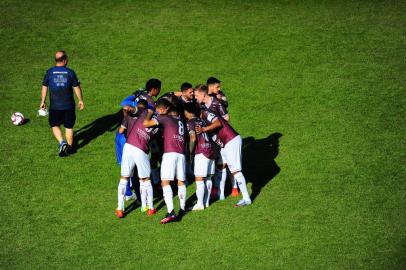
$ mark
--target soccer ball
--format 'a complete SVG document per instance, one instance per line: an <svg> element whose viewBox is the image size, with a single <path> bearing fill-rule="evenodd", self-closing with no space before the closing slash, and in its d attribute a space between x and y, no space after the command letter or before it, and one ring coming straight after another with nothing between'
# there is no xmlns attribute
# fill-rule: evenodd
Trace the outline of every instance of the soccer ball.
<svg viewBox="0 0 406 270"><path fill-rule="evenodd" d="M24 123L25 119L23 114L19 112L16 112L12 114L11 119L12 123L15 125L22 125Z"/></svg>

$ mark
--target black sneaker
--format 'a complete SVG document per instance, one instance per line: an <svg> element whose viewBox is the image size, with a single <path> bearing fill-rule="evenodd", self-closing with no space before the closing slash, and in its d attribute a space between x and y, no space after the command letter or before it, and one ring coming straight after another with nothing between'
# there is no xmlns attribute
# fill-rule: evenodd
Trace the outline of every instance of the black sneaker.
<svg viewBox="0 0 406 270"><path fill-rule="evenodd" d="M74 148L72 147L74 146L68 145L66 151L67 155L70 155L75 153L76 152Z"/></svg>
<svg viewBox="0 0 406 270"><path fill-rule="evenodd" d="M182 209L180 209L178 213L177 219L178 219L179 222L183 217L184 216L186 215L186 211Z"/></svg>
<svg viewBox="0 0 406 270"><path fill-rule="evenodd" d="M175 220L176 219L176 215L174 211L173 209L171 213L167 213L165 217L160 221L161 224L165 224Z"/></svg>
<svg viewBox="0 0 406 270"><path fill-rule="evenodd" d="M62 141L59 145L59 156L62 157L69 155L67 153L68 144L64 141Z"/></svg>

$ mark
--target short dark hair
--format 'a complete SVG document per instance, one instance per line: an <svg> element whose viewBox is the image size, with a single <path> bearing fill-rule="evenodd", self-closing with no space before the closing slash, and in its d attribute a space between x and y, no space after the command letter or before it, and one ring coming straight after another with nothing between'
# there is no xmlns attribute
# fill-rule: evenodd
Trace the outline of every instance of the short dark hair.
<svg viewBox="0 0 406 270"><path fill-rule="evenodd" d="M68 56L67 57L66 51L62 50L58 51L59 52L63 53L62 54L61 56L57 58L55 56L55 61L58 62L62 62L66 60L67 60Z"/></svg>
<svg viewBox="0 0 406 270"><path fill-rule="evenodd" d="M148 104L148 102L144 99L139 99L137 103L137 107L142 108L147 108Z"/></svg>
<svg viewBox="0 0 406 270"><path fill-rule="evenodd" d="M181 90L182 92L187 90L191 88L192 88L192 84L188 83L189 82L184 82L181 86Z"/></svg>
<svg viewBox="0 0 406 270"><path fill-rule="evenodd" d="M174 108L180 107L179 106L179 98L173 93L175 92L170 92L166 93L160 97L159 98L158 100L163 99L165 99L169 101Z"/></svg>
<svg viewBox="0 0 406 270"><path fill-rule="evenodd" d="M196 103L189 102L189 103L184 104L183 109L184 107L184 111L186 111L190 113L191 113L196 116L199 115L199 109L196 105Z"/></svg>
<svg viewBox="0 0 406 270"><path fill-rule="evenodd" d="M218 84L216 83L221 83L221 81L214 77L209 77L207 80L207 85Z"/></svg>
<svg viewBox="0 0 406 270"><path fill-rule="evenodd" d="M153 79L149 79L146 83L146 91L149 92L154 88L161 89L161 81L159 79L151 78Z"/></svg>
<svg viewBox="0 0 406 270"><path fill-rule="evenodd" d="M165 108L171 108L172 106L172 104L168 100L164 98L159 98L161 99L157 100L156 104L156 108L162 107Z"/></svg>
<svg viewBox="0 0 406 270"><path fill-rule="evenodd" d="M205 93L207 94L208 93L208 89L206 85L202 84L198 84L200 85L195 86L195 91Z"/></svg>

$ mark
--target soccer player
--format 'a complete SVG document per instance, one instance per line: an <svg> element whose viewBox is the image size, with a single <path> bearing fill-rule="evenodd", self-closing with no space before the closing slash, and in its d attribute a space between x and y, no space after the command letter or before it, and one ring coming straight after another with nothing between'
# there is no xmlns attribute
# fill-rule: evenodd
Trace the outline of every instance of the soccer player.
<svg viewBox="0 0 406 270"><path fill-rule="evenodd" d="M192 210L204 210L204 206L208 207L209 203L212 185L211 177L213 176L215 168L215 160L216 152L212 141L204 131L197 135L195 130L197 126L204 127L205 125L201 119L197 117L199 114L198 110L193 103L187 103L184 107L184 114L187 121L187 127L189 134L189 151L191 160L194 152L194 172L196 184L196 191L197 203L193 206Z"/></svg>
<svg viewBox="0 0 406 270"><path fill-rule="evenodd" d="M180 202L180 206L179 217L185 213L186 195L186 187L184 183L185 179L185 142L184 138L185 128L181 119L169 101L165 99L160 99L156 105L156 111L159 115L155 118L152 118L153 110L148 110L148 114L144 122L144 127L148 128L156 126L160 126L163 130L162 132L164 144L164 151L161 164L161 183L163 191L164 200L167 207L167 214L161 221L161 225L172 221L176 219L176 215L174 211L173 202L173 192L170 184L176 177L178 185L178 195Z"/></svg>
<svg viewBox="0 0 406 270"><path fill-rule="evenodd" d="M196 126L196 133L199 134L203 132L211 132L215 137L216 143L222 147L222 154L224 161L228 166L230 171L237 182L243 197L235 206L243 206L251 204L251 202L246 185L246 181L242 171L242 162L241 155L242 141L241 137L231 126L228 122L221 117L207 110L203 110L201 113L202 120L206 122L207 126L204 127ZM208 94L208 91L206 87L200 87L195 89L195 97L198 103L203 104L209 102L211 98Z"/></svg>
<svg viewBox="0 0 406 270"><path fill-rule="evenodd" d="M140 100L147 100L149 108L155 108L156 103L153 98L158 96L161 90L161 80L154 78L150 78L146 83L145 90L138 90L124 100L123 102L137 102ZM154 184L158 184L160 180L159 172L158 163L161 158L160 148L159 146L161 142L159 136L155 136L155 138L150 142L151 156L152 180Z"/></svg>
<svg viewBox="0 0 406 270"><path fill-rule="evenodd" d="M153 98L158 96L160 92L161 88L161 81L158 79L152 78L147 81L146 84L145 90L141 89L136 91L131 95L122 101L126 103L131 102L137 102L142 99L146 100L147 101L149 106L153 108L155 108L155 102Z"/></svg>
<svg viewBox="0 0 406 270"><path fill-rule="evenodd" d="M194 95L194 90L192 84L186 82L181 85L181 94L179 97L180 104L182 107L187 104L190 103L191 103L195 104Z"/></svg>
<svg viewBox="0 0 406 270"><path fill-rule="evenodd" d="M225 108L229 107L228 106L228 102L227 98L223 92L221 90L221 81L214 77L209 77L207 80L208 94L211 96L213 96L220 100Z"/></svg>
<svg viewBox="0 0 406 270"><path fill-rule="evenodd" d="M188 103L191 103L196 104L194 97L194 90L193 85L187 82L183 82L181 86L181 91L176 92L172 92L179 100L179 105L180 107L178 111L180 112L181 117L185 117L183 115L183 106Z"/></svg>
<svg viewBox="0 0 406 270"><path fill-rule="evenodd" d="M225 200L224 190L225 192L225 183L227 175L227 165L220 154L217 160L216 177L215 176L216 182L213 188L211 196L213 199L218 196L220 200ZM206 110L220 116L227 121L229 121L229 116L226 108L222 102L216 97L208 94L207 97L203 103L200 103L200 107L202 110ZM208 88L205 84L200 84L195 87L195 92L199 90L203 90L208 93ZM238 188L233 186L234 195L238 196ZM216 88L212 85L219 85L219 82L211 85L212 88ZM222 153L223 149L219 149L221 155Z"/></svg>
<svg viewBox="0 0 406 270"><path fill-rule="evenodd" d="M47 70L42 83L40 108L45 110L46 106L45 100L49 88L50 95L49 123L52 129L54 137L56 138L59 144L59 156L65 156L73 152L73 128L76 120L75 107L73 93L74 91L78 99L78 106L79 110L83 110L84 106L80 83L75 73L72 69L67 68L68 61L68 57L65 51L61 50L56 52L55 58L56 64L55 66ZM64 139L59 125L64 125L66 141Z"/></svg>
<svg viewBox="0 0 406 270"><path fill-rule="evenodd" d="M231 120L230 119L227 109L224 105L222 101L215 96L211 95L208 94L206 99L205 102L204 102L200 104L202 109L210 111L220 116L226 120L227 121ZM200 84L195 87L195 92L197 88L206 88L208 93L208 88L206 85Z"/></svg>
<svg viewBox="0 0 406 270"><path fill-rule="evenodd" d="M140 114L137 114L138 110L146 109L148 105L147 101L141 98L138 102L130 101L124 101L120 104L123 106L123 112L124 116L120 126L116 134L115 145L116 143L116 155L118 164L121 165L122 155L124 146L126 142L128 133L127 131L131 130L133 125L138 118ZM125 197L125 201L137 199L137 195L131 191L131 183L136 183L136 179L132 176L127 183ZM141 207L141 211L145 212L147 210L145 204ZM139 185L135 184L136 188Z"/></svg>
<svg viewBox="0 0 406 270"><path fill-rule="evenodd" d="M147 215L150 216L156 213L156 210L153 205L153 190L150 178L151 171L149 157L148 159L149 146L149 142L152 136L156 133L156 129L149 128L145 128L143 124L148 112L146 109L139 109L138 118L132 123L127 125L132 127L128 131L127 141L124 146L121 167L121 176L118 187L118 206L116 210L116 216L120 218L124 217L124 199L127 183L129 179L133 174L135 166L137 167L138 177L140 180L140 190L142 206L142 210L146 211L146 203L148 203L148 208ZM133 118L128 118L129 121L133 121Z"/></svg>
<svg viewBox="0 0 406 270"><path fill-rule="evenodd" d="M221 81L214 77L209 77L207 80L208 94L213 97L217 98L221 103L221 108L217 110L218 114L222 115L222 111L227 111L228 101L225 95L221 90ZM227 164L223 164L221 157L217 161L217 169L216 176L217 179L215 187L214 186L213 190L215 194L217 187L218 191L219 199L222 200L225 198L224 193L225 183L227 175ZM231 195L236 198L239 194L237 184L231 174L230 176L232 182L232 186L233 186ZM216 113L216 107L212 106L215 108L208 108ZM227 113L226 121L230 121L230 117Z"/></svg>

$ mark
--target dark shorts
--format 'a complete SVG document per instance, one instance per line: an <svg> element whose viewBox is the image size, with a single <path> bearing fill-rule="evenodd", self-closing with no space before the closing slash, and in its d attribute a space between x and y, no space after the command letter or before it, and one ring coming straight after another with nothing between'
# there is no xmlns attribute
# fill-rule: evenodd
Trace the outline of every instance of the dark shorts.
<svg viewBox="0 0 406 270"><path fill-rule="evenodd" d="M60 125L64 125L64 127L70 129L74 126L76 118L75 109L72 109L68 110L49 110L49 123L51 127L60 126Z"/></svg>

